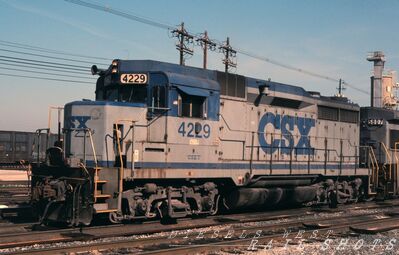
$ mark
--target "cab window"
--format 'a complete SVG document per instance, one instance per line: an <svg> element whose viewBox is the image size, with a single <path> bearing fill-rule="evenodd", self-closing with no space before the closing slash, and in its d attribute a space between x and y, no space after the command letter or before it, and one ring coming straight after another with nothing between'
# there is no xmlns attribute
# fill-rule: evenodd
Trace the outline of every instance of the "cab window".
<svg viewBox="0 0 399 255"><path fill-rule="evenodd" d="M142 103L145 103L147 98L147 86L143 85L129 85L131 86L126 86L121 88L120 93L120 100L123 102Z"/></svg>
<svg viewBox="0 0 399 255"><path fill-rule="evenodd" d="M165 108L166 106L166 93L165 86L157 85L153 86L152 88L151 107L155 108L153 109L161 108Z"/></svg>
<svg viewBox="0 0 399 255"><path fill-rule="evenodd" d="M180 92L178 100L179 110L179 116L183 117L202 118L206 117L206 99L205 97L189 95Z"/></svg>

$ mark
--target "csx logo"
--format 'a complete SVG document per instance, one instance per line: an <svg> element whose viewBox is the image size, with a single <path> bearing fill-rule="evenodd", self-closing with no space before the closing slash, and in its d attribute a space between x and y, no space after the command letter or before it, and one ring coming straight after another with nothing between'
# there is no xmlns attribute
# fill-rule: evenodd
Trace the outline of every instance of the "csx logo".
<svg viewBox="0 0 399 255"><path fill-rule="evenodd" d="M69 118L68 125L69 123L69 128L77 128L81 129L88 128L86 122L92 118L89 116L70 116Z"/></svg>
<svg viewBox="0 0 399 255"><path fill-rule="evenodd" d="M279 114L268 113L263 115L259 123L259 143L264 152L268 154L273 153L279 148L282 154L290 154L292 150L295 150L295 153L299 155L304 155L313 154L314 151L310 144L309 135L311 128L315 126L315 119L309 118L297 117L296 123L294 117L287 115L282 116ZM266 134L266 129L267 125L272 125L275 130L281 130L281 135L273 135L273 139L269 139L270 142L267 141L266 136L270 138L270 134ZM296 125L300 136L296 144L294 144L294 138L292 134Z"/></svg>

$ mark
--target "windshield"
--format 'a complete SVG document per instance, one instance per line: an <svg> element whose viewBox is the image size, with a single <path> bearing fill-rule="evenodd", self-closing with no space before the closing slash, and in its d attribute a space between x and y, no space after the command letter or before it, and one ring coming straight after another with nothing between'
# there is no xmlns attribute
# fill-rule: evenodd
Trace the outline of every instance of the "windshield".
<svg viewBox="0 0 399 255"><path fill-rule="evenodd" d="M102 95L103 97L97 99L99 100L114 101L123 102L142 103L146 103L147 101L147 86L143 85L134 85L132 86L127 86L119 87L121 86L115 87L111 87L105 88L105 93L100 93L97 95Z"/></svg>

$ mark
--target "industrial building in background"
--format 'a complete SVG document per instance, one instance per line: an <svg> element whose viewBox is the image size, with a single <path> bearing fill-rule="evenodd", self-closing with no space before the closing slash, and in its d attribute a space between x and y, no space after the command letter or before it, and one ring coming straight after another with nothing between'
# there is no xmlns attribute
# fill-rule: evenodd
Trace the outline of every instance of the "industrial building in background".
<svg viewBox="0 0 399 255"><path fill-rule="evenodd" d="M368 61L374 62L374 72L371 78L371 107L394 109L398 104L398 100L395 92L398 89L399 85L397 82L397 75L395 71L389 71L384 73L384 64L386 59L384 53L381 51L376 51L372 53L367 57Z"/></svg>

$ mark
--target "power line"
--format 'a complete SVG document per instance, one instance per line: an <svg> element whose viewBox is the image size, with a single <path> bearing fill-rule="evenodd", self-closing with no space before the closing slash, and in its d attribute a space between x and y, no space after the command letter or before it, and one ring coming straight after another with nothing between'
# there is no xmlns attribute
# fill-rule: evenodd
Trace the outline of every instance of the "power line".
<svg viewBox="0 0 399 255"><path fill-rule="evenodd" d="M75 65L61 63L45 61L37 60L28 59L24 58L13 57L2 55L0 55L0 58L4 58L8 59L19 60L32 62L39 63L49 64L61 66L65 66L78 68L87 69L87 68L90 69L90 67L89 66L85 66Z"/></svg>
<svg viewBox="0 0 399 255"><path fill-rule="evenodd" d="M335 82L339 82L339 79L333 78L323 75L322 75L309 71L299 68L289 65L273 60L269 58L257 55L256 54L245 51L246 50L237 49L237 52L244 55L266 62L279 66L284 68L303 73L319 78L320 78Z"/></svg>
<svg viewBox="0 0 399 255"><path fill-rule="evenodd" d="M86 70L79 69L77 68L67 67L59 66L49 65L45 64L33 63L22 61L15 60L1 59L0 57L0 61L7 63L10 62L12 63L25 64L37 66L48 67L60 69L64 70L69 70L82 71L82 72ZM88 72L90 72L88 68L87 71Z"/></svg>
<svg viewBox="0 0 399 255"><path fill-rule="evenodd" d="M47 55L39 54L32 53L26 52L17 51L4 49L0 48L0 51L14 53L26 55L35 56L40 57L53 59L62 60L73 62L78 62L82 63L93 64L93 62L86 61L74 59L66 58L56 57ZM101 65L110 65L108 64L100 63L96 63L96 64Z"/></svg>
<svg viewBox="0 0 399 255"><path fill-rule="evenodd" d="M54 69L49 67L43 68L45 67L36 66L32 66L32 64L28 64L24 65L20 64L10 63L8 61L0 59L0 65L9 66L22 67L32 69L42 70L58 72L65 73L65 72L67 73L84 74L90 74L86 71L78 71L68 70L66 71L62 69ZM1 61L3 61L6 63L1 63ZM54 68L56 68L55 66Z"/></svg>
<svg viewBox="0 0 399 255"><path fill-rule="evenodd" d="M342 81L342 84L346 85L346 86L358 91L368 95L370 94L370 92L362 89L350 84L345 81Z"/></svg>
<svg viewBox="0 0 399 255"><path fill-rule="evenodd" d="M41 52L49 53L53 54L71 56L90 59L107 60L109 61L113 59L106 58L90 56L86 55L71 53L63 51L56 50L44 48L42 47L33 46L25 44L8 41L2 40L0 40L0 45L17 48L24 49Z"/></svg>
<svg viewBox="0 0 399 255"><path fill-rule="evenodd" d="M86 2L81 0L65 0L65 1L78 5L106 12L129 19L140 22L145 24L164 29L173 30L177 27L154 21L153 19L140 17L137 15L127 13L108 7ZM339 79L334 78L324 75L320 74L300 68L285 64L275 60L265 57L259 56L253 53L243 50L237 50L236 51L241 54L278 66L294 71L298 72L315 77L323 79L334 82L339 82ZM355 86L345 83L349 87L363 93L369 94L368 92ZM218 43L219 47L223 47L225 45ZM195 39L199 39L201 37L194 36ZM225 66L226 64L224 60Z"/></svg>
<svg viewBox="0 0 399 255"><path fill-rule="evenodd" d="M39 77L35 76L17 75L2 73L0 73L0 75L5 76L16 77L21 78L28 78L44 80L59 81L64 82L77 83L92 84L92 85L95 83L83 81L72 80L58 79L53 78Z"/></svg>
<svg viewBox="0 0 399 255"><path fill-rule="evenodd" d="M309 75L315 77L338 83L340 79L333 78L328 76L309 71L279 62L268 58L251 53L241 49L237 49L237 52L244 55L263 61L269 63L294 71ZM346 86L363 93L368 94L370 93L367 91L347 83L347 82L343 81L343 82Z"/></svg>
<svg viewBox="0 0 399 255"><path fill-rule="evenodd" d="M135 14L126 13L119 10L110 8L110 7L98 5L96 4L83 1L79 0L64 0L66 1L74 4L79 5L106 12L119 16L145 24L164 29L166 29L170 30L175 28L175 26L173 26L163 23L154 20L149 18L140 16Z"/></svg>
<svg viewBox="0 0 399 255"><path fill-rule="evenodd" d="M75 76L71 75L60 74L45 72L36 71L21 69L14 68L2 67L1 70L9 70L13 71L26 72L38 74L43 74L47 75L58 76L74 78L79 78L84 79L95 80L97 80L90 77Z"/></svg>

